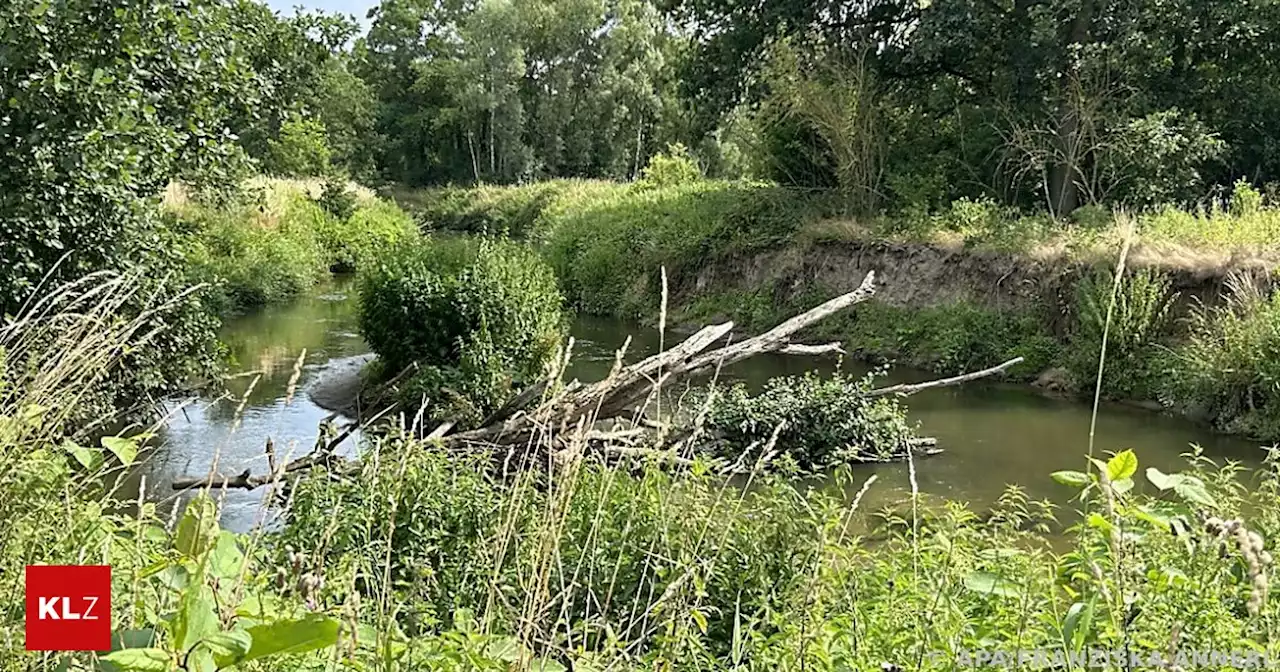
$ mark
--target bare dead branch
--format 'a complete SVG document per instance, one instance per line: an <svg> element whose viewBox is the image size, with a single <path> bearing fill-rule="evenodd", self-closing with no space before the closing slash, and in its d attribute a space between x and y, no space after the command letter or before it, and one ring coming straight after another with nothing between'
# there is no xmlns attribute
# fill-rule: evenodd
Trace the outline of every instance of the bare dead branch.
<svg viewBox="0 0 1280 672"><path fill-rule="evenodd" d="M912 384L901 384L873 390L868 393L869 398L894 394L900 396L907 396L928 389L958 385L967 382L997 374L1012 366L1022 362L1024 358L1020 356L993 367L953 377Z"/></svg>

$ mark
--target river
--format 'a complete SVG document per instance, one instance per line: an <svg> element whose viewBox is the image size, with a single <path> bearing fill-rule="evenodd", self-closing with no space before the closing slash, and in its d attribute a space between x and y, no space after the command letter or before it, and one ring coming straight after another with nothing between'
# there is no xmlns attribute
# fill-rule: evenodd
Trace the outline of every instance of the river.
<svg viewBox="0 0 1280 672"><path fill-rule="evenodd" d="M206 474L216 462L220 473L266 472L265 442L270 437L279 455L307 453L315 442L319 425L331 413L313 402L311 394L320 378L359 367L369 352L357 331L356 300L348 282L325 283L292 303L228 320L221 335L233 358L229 394L219 399L193 399L174 404L157 446L143 465L149 499L170 503L176 501L169 484L175 477ZM1022 386L980 382L958 387L926 391L907 399L911 419L919 424L921 435L936 437L944 454L916 461L919 491L966 502L979 512L994 503L1008 484L1019 484L1032 499L1048 499L1065 506L1074 492L1050 479L1051 471L1082 468L1088 447L1090 407L1077 402L1048 398ZM1188 421L1125 406L1104 404L1098 414L1095 453L1134 449L1142 465L1176 472L1186 463L1181 456L1194 442L1217 460L1235 459L1251 467L1259 465L1263 452L1257 443L1211 432ZM574 354L570 375L585 381L601 378L611 366L615 352L630 334L632 356L649 355L660 347L657 332L615 320L580 317L573 322ZM760 356L731 367L722 376L756 386L775 376L833 370L840 364L836 357ZM858 479L875 472L880 477L863 504L864 511L900 502L910 489L906 463L858 466ZM222 523L241 532L270 514L260 490L227 492ZM918 371L896 370L889 374L891 382L929 379ZM298 358L305 349L305 358L297 375L295 394L288 397ZM340 450L352 455L358 437L352 436ZM867 369L845 363L845 370L860 373Z"/></svg>

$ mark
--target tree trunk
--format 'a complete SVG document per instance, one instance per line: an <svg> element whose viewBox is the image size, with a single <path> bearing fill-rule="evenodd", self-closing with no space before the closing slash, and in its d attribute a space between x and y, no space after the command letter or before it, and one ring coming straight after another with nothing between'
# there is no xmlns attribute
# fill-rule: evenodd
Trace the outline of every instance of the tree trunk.
<svg viewBox="0 0 1280 672"><path fill-rule="evenodd" d="M1082 45L1090 40L1095 0L1082 0L1079 11L1071 23L1066 41L1065 56L1059 79L1061 87L1057 119L1056 142L1059 159L1051 174L1050 193L1052 213L1055 217L1064 217L1079 207L1082 152L1080 151L1079 132L1080 128L1079 109L1074 103L1074 93L1071 88L1079 81L1079 71L1073 55L1078 45Z"/></svg>

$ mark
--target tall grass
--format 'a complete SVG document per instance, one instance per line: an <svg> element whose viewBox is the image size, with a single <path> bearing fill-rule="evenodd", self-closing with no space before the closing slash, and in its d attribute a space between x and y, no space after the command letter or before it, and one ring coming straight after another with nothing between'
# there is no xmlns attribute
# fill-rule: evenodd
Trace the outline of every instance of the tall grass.
<svg viewBox="0 0 1280 672"><path fill-rule="evenodd" d="M211 285L214 308L222 314L289 300L313 285L331 271L348 272L379 258L399 242L418 235L414 221L394 204L377 199L365 190L347 188L355 201L354 210L344 218L327 211L311 196L317 185L284 180L254 181L245 186L248 202L220 208L188 203L175 196L167 200L174 227L183 230L196 275Z"/></svg>
<svg viewBox="0 0 1280 672"><path fill-rule="evenodd" d="M120 374L129 351L150 346L162 333L153 317L184 297L139 297L143 281L134 275L102 272L38 294L0 332L0 557L0 588L5 596L0 618L0 644L10 649L21 647L23 566L30 564L99 564L111 562L127 567L119 550L129 544L117 535L123 519L112 513L116 492L137 442L111 443L119 455L98 448L97 439L117 426L114 416L85 417L84 406L92 406L95 392ZM129 318L120 318L122 306L140 302L150 308ZM5 665L18 663L17 656L6 655Z"/></svg>
<svg viewBox="0 0 1280 672"><path fill-rule="evenodd" d="M1165 388L1171 401L1192 408L1221 428L1274 440L1280 438L1280 295L1254 276L1237 273L1229 278L1223 302L1217 305L1195 304L1188 318L1187 340L1173 352L1176 358Z"/></svg>

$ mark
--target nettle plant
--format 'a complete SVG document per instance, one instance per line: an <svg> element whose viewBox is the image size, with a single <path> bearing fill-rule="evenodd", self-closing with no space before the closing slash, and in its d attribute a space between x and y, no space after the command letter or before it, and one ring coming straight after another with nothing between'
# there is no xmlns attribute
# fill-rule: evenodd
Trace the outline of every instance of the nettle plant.
<svg viewBox="0 0 1280 672"><path fill-rule="evenodd" d="M190 501L172 535L154 524L138 530L140 546L145 539L166 541L153 552L152 562L134 573L129 606L133 627L115 632L112 651L101 658L122 672L156 672L173 670L210 671L235 667L251 661L318 650L337 644L346 624L330 615L309 610L310 596L323 585L323 579L294 564L295 584L290 600L271 588L262 572L254 572L253 538L218 529L218 506L203 493Z"/></svg>
<svg viewBox="0 0 1280 672"><path fill-rule="evenodd" d="M1258 507L1258 518L1247 523L1238 511L1249 508L1235 464L1217 469L1195 449L1193 471L1167 474L1152 466L1144 471L1147 494L1137 494L1138 458L1128 449L1104 461L1089 457L1089 471L1061 471L1051 474L1057 482L1079 488L1083 520L1068 532L1080 537L1074 550L1059 558L1058 583L1066 597L1067 608L1055 625L1064 649L1077 652L1088 646L1136 646L1149 651L1263 650L1273 639L1274 610L1266 604L1272 560L1259 529L1266 529L1266 507ZM1264 487L1250 496L1263 499L1275 496Z"/></svg>

